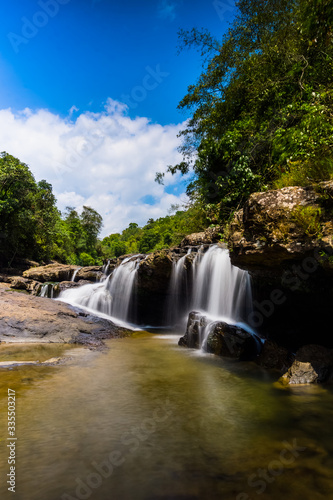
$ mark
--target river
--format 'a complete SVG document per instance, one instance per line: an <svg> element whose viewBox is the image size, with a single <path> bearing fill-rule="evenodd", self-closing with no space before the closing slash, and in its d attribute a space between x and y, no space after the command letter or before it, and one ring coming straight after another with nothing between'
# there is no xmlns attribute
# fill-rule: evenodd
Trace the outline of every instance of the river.
<svg viewBox="0 0 333 500"><path fill-rule="evenodd" d="M22 366L10 369L1 369L1 435L0 462L2 467L0 491L1 499L32 500L88 499L95 500L282 500L333 499L333 390L318 386L300 386L283 389L274 384L274 377L253 364L219 358L193 350L177 347L178 336L138 332L133 337L108 341L109 350L103 353L52 345L26 347L24 355L18 346L1 346L0 355L21 358L45 359L55 355L70 355L70 362L61 366ZM16 391L16 494L7 490L6 475L9 471L6 426L8 388Z"/></svg>

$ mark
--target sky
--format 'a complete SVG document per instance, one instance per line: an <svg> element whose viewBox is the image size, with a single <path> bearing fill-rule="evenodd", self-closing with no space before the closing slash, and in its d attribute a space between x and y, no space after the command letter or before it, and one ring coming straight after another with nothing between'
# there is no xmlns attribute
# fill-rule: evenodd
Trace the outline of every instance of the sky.
<svg viewBox="0 0 333 500"><path fill-rule="evenodd" d="M148 219L165 216L172 205L182 205L186 200L185 190L188 179L167 174L164 187L154 182L155 174L180 161L178 132L183 128L189 115L177 109L178 103L186 94L188 86L195 83L201 72L201 58L195 50L179 52L178 29L206 28L220 40L236 13L234 0L36 0L15 0L15 2L2 2L0 36L0 151L6 151L27 164L37 180L45 179L52 184L61 211L71 205L80 211L83 205L91 206L103 216L104 225L101 236L121 231L132 221L144 226Z"/></svg>

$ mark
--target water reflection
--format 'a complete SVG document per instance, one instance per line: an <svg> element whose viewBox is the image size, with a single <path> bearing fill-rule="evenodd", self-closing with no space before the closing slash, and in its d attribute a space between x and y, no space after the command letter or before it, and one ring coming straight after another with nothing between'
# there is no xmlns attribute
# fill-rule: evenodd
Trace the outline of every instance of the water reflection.
<svg viewBox="0 0 333 500"><path fill-rule="evenodd" d="M17 390L17 433L18 437L17 500L48 500L78 498L129 500L249 499L332 499L333 437L331 426L333 414L333 392L317 387L306 387L281 390L273 386L273 380L254 365L219 359L211 355L199 355L195 351L179 348L174 337L146 333L135 337L109 341L110 350L106 354L90 353L71 364L58 367L23 367L1 372L3 387L10 387ZM1 498L12 498L1 480ZM6 464L6 450L2 440L0 462ZM5 430L6 409L3 401L1 412L2 425Z"/></svg>

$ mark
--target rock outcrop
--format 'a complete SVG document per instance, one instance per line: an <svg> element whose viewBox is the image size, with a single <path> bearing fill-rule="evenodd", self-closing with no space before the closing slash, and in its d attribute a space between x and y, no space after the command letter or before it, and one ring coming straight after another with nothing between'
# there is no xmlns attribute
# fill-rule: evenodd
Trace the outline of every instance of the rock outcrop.
<svg viewBox="0 0 333 500"><path fill-rule="evenodd" d="M242 210L236 213L229 230L229 244L231 263L250 272L252 280L255 311L248 320L249 324L267 338L293 351L313 341L314 331L317 343L333 348L333 338L327 334L327 326L330 322L330 310L333 299L333 181L327 181L314 186L302 187L293 186L251 195Z"/></svg>
<svg viewBox="0 0 333 500"><path fill-rule="evenodd" d="M53 263L45 266L33 267L23 272L23 277L29 279L41 282L41 283L48 282L54 282L69 281L72 277L75 270L78 269L78 266L66 265L57 263Z"/></svg>
<svg viewBox="0 0 333 500"><path fill-rule="evenodd" d="M198 233L193 233L187 236L181 241L180 246L182 248L190 246L210 245L211 244L216 243L221 240L222 227L217 226L206 229L205 231Z"/></svg>
<svg viewBox="0 0 333 500"><path fill-rule="evenodd" d="M94 347L99 347L103 345L103 339L123 336L129 334L126 330L115 325L110 321L82 313L61 302L9 290L7 285L0 283L0 342L46 342L79 343Z"/></svg>
<svg viewBox="0 0 333 500"><path fill-rule="evenodd" d="M75 281L76 282L83 280L90 282L98 282L103 275L102 268L101 266L87 266L85 267L79 268L77 274L76 272ZM111 270L113 270L116 264L114 263L110 269Z"/></svg>
<svg viewBox="0 0 333 500"><path fill-rule="evenodd" d="M274 268L287 264L291 261L303 260L307 255L320 257L320 251L333 255L333 225L332 221L333 199L333 181L321 183L315 186L303 187L292 186L270 191L252 194L247 201L243 209L237 212L230 227L229 244L231 251L231 259L233 264L247 270L259 268Z"/></svg>
<svg viewBox="0 0 333 500"><path fill-rule="evenodd" d="M172 251L168 250L161 250L148 255L140 261L137 274L137 284L136 309L140 315L137 319L139 324L152 324L159 325L163 324L165 311L165 305L168 297L170 280L173 263Z"/></svg>

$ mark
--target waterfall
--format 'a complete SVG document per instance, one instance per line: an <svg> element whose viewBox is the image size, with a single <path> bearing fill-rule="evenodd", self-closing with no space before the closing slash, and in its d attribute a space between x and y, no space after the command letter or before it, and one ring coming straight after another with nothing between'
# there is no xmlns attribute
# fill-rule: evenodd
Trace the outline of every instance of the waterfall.
<svg viewBox="0 0 333 500"><path fill-rule="evenodd" d="M54 288L55 284L53 283L44 283L41 287L39 294L40 297L47 298L54 298Z"/></svg>
<svg viewBox="0 0 333 500"><path fill-rule="evenodd" d="M219 319L233 324L245 321L252 309L252 298L250 278L247 272L232 266L228 250L214 244L204 253L201 246L192 263L192 271L188 271L184 265L187 256L182 257L173 267L170 286L170 293L172 300L169 301L169 312L168 317L173 325L184 324L190 311L197 310L215 320ZM187 297L185 307L176 297L184 295L185 288Z"/></svg>
<svg viewBox="0 0 333 500"><path fill-rule="evenodd" d="M75 279L78 272L81 268L82 267L78 267L78 268L74 270L71 280L73 282L75 282Z"/></svg>
<svg viewBox="0 0 333 500"><path fill-rule="evenodd" d="M81 287L65 290L59 295L59 300L63 301L75 306L83 307L92 312L99 312L120 321L131 322L135 321L135 313L132 309L135 299L135 289L137 270L140 261L145 256L139 255L134 255L124 259L118 267L107 277L102 281L98 283L85 285ZM106 273L109 266L105 266Z"/></svg>
<svg viewBox="0 0 333 500"><path fill-rule="evenodd" d="M221 248L217 245L213 245L202 257L199 264L194 268L193 293L192 309L204 310L209 316L216 317L223 317L230 321L242 321L252 303L252 298L250 278L247 272L235 267L231 264L228 250Z"/></svg>
<svg viewBox="0 0 333 500"><path fill-rule="evenodd" d="M206 316L210 322L217 321L224 321L231 324L246 323L246 319L252 308L252 300L250 279L248 273L231 265L228 250L218 245L211 245L206 252L204 247L189 249L186 254L173 263L166 307L166 317L164 323L177 328L185 326L189 312L194 310ZM148 256L142 255L127 256L107 277L110 261L103 266L104 275L100 282L62 291L58 299L83 308L93 313L97 312L119 321L135 324L140 322L136 313L137 287L137 271L140 262ZM159 325L163 324L162 316ZM203 331L203 340L205 336Z"/></svg>
<svg viewBox="0 0 333 500"><path fill-rule="evenodd" d="M191 283L189 283L189 277L186 265L187 256L191 254L191 249L188 249L187 254L179 259L178 261L173 261L173 267L171 275L169 290L169 296L167 308L167 323L174 326L179 320L183 312L189 307L188 299L190 295L190 291Z"/></svg>

